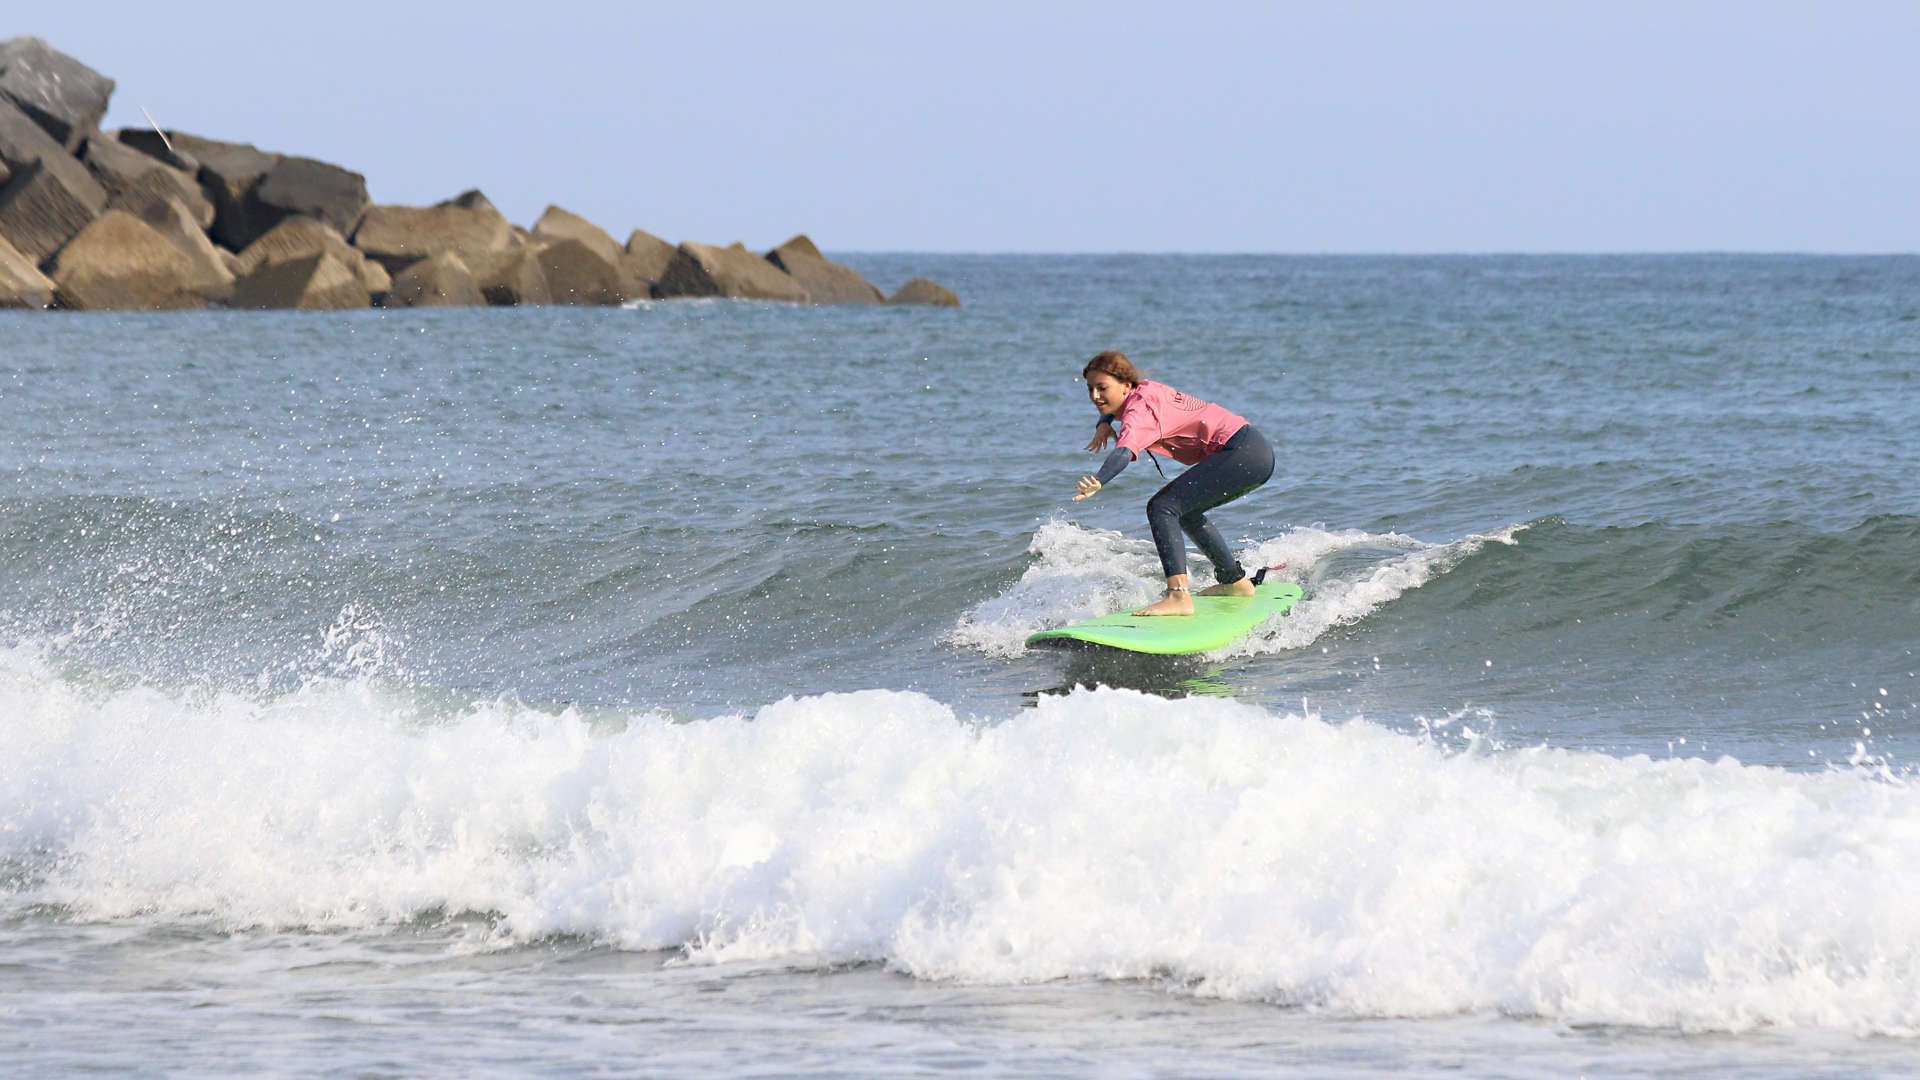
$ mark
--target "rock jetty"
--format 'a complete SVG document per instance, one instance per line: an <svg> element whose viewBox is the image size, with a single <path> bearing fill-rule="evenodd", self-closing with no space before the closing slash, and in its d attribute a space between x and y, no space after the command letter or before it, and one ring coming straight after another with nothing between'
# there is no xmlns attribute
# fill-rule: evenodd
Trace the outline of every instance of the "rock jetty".
<svg viewBox="0 0 1920 1080"><path fill-rule="evenodd" d="M615 305L638 299L724 297L808 304L910 304L960 306L951 290L916 277L889 297L853 269L827 259L805 234L759 255L737 244L672 243L635 228L623 244L594 222L553 205L529 228L516 227L477 190L425 207L375 204L363 175L336 164L177 131L100 128L116 83L34 36L0 41L0 309L155 310L206 308L343 310L379 306Z"/></svg>

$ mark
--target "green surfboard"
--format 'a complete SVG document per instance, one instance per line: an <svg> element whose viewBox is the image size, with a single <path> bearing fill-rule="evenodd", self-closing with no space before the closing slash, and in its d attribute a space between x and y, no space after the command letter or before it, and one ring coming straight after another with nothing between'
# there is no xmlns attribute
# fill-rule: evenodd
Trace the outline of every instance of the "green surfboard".
<svg viewBox="0 0 1920 1080"><path fill-rule="evenodd" d="M1291 582L1263 581L1251 597L1194 595L1195 615L1138 617L1124 611L1033 634L1026 639L1027 646L1063 648L1095 646L1156 655L1184 655L1224 648L1245 636L1268 619L1282 615L1304 594L1301 588Z"/></svg>

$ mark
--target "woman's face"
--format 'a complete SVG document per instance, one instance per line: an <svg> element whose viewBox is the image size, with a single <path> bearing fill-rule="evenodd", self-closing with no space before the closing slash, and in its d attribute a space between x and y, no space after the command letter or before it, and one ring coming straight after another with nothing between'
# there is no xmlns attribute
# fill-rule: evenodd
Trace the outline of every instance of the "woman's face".
<svg viewBox="0 0 1920 1080"><path fill-rule="evenodd" d="M1132 388L1131 385L1117 379L1108 373L1095 371L1086 377L1090 399L1103 414L1117 414L1125 397Z"/></svg>

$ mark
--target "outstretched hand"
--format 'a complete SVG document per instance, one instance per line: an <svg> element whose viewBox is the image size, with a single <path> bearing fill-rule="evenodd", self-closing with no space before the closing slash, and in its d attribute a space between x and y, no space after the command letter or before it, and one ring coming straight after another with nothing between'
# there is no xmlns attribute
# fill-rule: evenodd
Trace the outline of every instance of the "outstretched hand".
<svg viewBox="0 0 1920 1080"><path fill-rule="evenodd" d="M1088 452L1096 452L1103 449L1110 443L1117 441L1117 436L1115 430L1111 424L1102 422L1096 426L1094 437L1084 449Z"/></svg>
<svg viewBox="0 0 1920 1080"><path fill-rule="evenodd" d="M1078 481L1078 493L1072 501L1081 501L1097 493L1103 486L1098 478L1091 476L1085 476Z"/></svg>

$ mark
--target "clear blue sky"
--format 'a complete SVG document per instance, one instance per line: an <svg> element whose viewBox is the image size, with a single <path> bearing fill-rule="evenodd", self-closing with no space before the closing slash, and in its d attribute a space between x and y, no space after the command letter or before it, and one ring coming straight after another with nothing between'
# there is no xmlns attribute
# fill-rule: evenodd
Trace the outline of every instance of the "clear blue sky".
<svg viewBox="0 0 1920 1080"><path fill-rule="evenodd" d="M664 237L766 248L804 230L830 251L1548 252L1713 251L1920 252L1920 2L1638 2L1267 3L815 2L733 1L706 12L656 11L653 1L431 4L345 0L328 5L22 1L0 26L0 37L31 32L119 81L108 126L143 124L143 104L166 126L336 162L364 173L376 202L429 203L477 186L522 225L553 201L624 235L636 225Z"/></svg>

